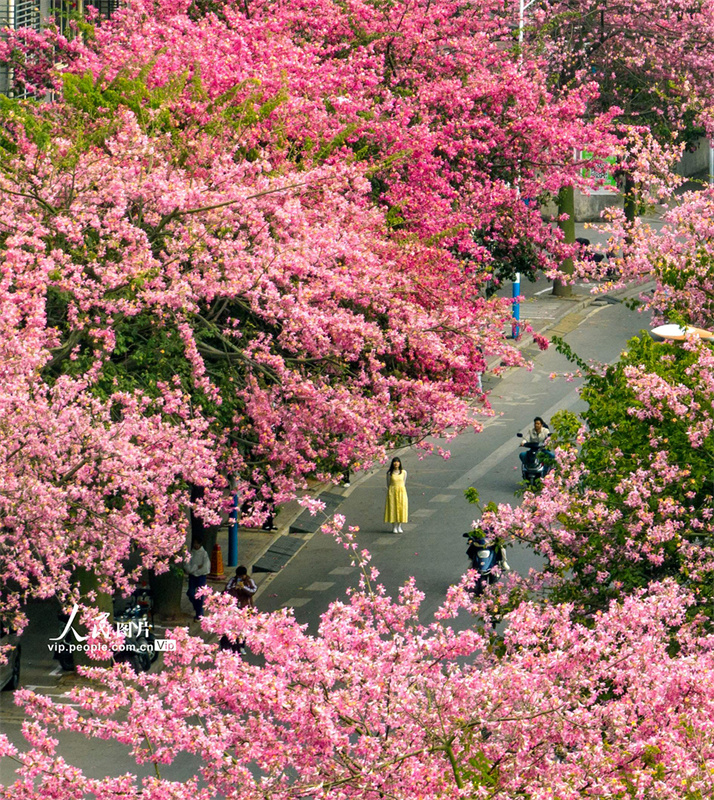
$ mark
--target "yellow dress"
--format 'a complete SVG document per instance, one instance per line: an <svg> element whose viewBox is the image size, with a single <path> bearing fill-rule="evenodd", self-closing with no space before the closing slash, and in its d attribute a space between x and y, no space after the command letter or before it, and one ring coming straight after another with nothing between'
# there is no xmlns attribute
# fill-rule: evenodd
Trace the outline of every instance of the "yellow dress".
<svg viewBox="0 0 714 800"><path fill-rule="evenodd" d="M404 469L401 473L396 471L390 474L385 508L384 519L385 523L395 524L408 523L408 499L405 484L407 473Z"/></svg>

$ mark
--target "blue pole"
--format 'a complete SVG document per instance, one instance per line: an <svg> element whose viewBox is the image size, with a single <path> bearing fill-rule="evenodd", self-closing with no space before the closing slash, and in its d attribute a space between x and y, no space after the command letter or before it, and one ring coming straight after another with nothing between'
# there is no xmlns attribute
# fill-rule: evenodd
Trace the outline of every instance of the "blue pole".
<svg viewBox="0 0 714 800"><path fill-rule="evenodd" d="M236 567L238 564L238 495L237 493L233 495L233 503L229 519L228 544L228 567Z"/></svg>
<svg viewBox="0 0 714 800"><path fill-rule="evenodd" d="M520 274L518 271L515 275L512 286L512 296L514 300L513 307L513 314L514 322L512 326L512 339L518 339L520 335L520 328L519 324L520 318L520 302L516 301L520 294Z"/></svg>

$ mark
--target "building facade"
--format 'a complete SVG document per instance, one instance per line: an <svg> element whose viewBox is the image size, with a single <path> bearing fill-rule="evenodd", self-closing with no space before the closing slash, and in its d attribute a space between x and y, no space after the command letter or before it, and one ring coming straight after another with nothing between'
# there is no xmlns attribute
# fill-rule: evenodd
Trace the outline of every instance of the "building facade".
<svg viewBox="0 0 714 800"><path fill-rule="evenodd" d="M39 32L50 19L54 19L60 30L64 31L72 18L84 11L85 4L84 0L0 0L0 31L9 28L15 30L22 28L30 28ZM13 85L12 69L4 65L0 65L0 93L10 96L24 96ZM86 4L96 7L102 16L109 17L119 4L119 0L93 0Z"/></svg>

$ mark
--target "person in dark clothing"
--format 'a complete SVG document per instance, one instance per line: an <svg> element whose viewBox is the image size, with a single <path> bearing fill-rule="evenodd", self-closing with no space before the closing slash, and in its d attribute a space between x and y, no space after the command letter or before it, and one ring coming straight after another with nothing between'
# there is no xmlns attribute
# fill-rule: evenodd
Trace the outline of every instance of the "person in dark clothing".
<svg viewBox="0 0 714 800"><path fill-rule="evenodd" d="M203 597L197 597L198 590L206 585L207 581L207 576L210 571L210 560L207 553L199 539L194 539L190 556L187 560L185 568L188 575L188 587L187 594L193 606L195 613L194 620L200 620L203 615L203 610L204 602Z"/></svg>
<svg viewBox="0 0 714 800"><path fill-rule="evenodd" d="M235 574L228 582L224 591L236 599L240 608L254 608L254 596L257 591L257 586L253 579L248 575L248 571L246 567L241 565L236 570ZM231 641L231 637L227 634L222 636L219 644L222 650L230 650L241 654L245 653L245 640L241 638Z"/></svg>

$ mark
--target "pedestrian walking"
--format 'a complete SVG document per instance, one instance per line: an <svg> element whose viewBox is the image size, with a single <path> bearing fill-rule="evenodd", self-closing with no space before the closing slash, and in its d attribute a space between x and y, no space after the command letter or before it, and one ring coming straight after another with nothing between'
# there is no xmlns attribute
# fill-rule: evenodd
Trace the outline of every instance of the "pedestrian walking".
<svg viewBox="0 0 714 800"><path fill-rule="evenodd" d="M268 507L268 515L261 527L262 531L270 532L278 530L277 526L275 524L275 517L276 509L274 505L270 504Z"/></svg>
<svg viewBox="0 0 714 800"><path fill-rule="evenodd" d="M478 393L482 395L484 394L483 383L482 378L484 373L483 369L476 372L477 382L477 389ZM484 352L482 347L477 345L476 349L483 358L483 352ZM485 365L485 359L484 361L484 367Z"/></svg>
<svg viewBox="0 0 714 800"><path fill-rule="evenodd" d="M187 594L191 602L195 612L194 621L200 620L203 615L204 598L197 595L198 590L205 586L207 582L207 576L210 571L210 560L206 551L203 547L200 539L194 539L192 543L192 549L189 558L187 559L185 568L188 575L188 587Z"/></svg>
<svg viewBox="0 0 714 800"><path fill-rule="evenodd" d="M403 533L402 524L408 523L408 499L405 485L407 477L407 471L403 469L401 461L398 457L394 457L387 473L387 493L384 517L385 523L393 524L392 533Z"/></svg>

